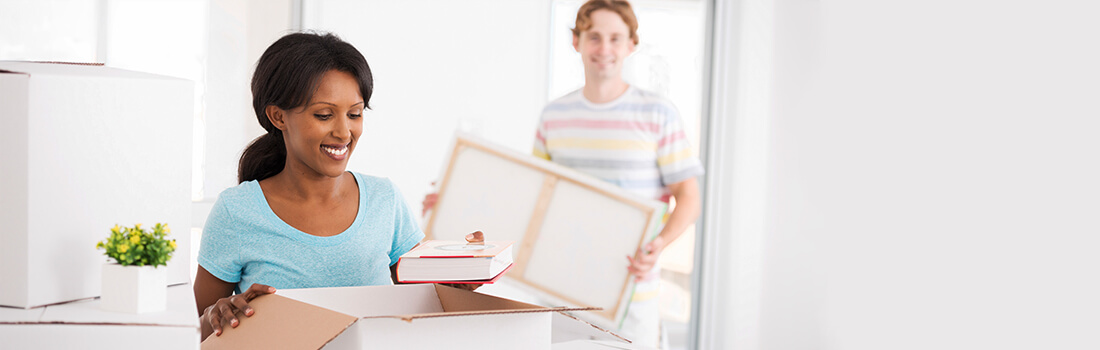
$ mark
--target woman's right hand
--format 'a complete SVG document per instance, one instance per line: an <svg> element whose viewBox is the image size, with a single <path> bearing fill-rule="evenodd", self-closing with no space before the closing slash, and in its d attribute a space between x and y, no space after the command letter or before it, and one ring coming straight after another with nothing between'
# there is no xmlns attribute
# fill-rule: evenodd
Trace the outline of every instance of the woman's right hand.
<svg viewBox="0 0 1100 350"><path fill-rule="evenodd" d="M262 295L275 293L276 289L267 285L257 284L252 284L250 288L243 293L224 298L219 299L213 304L204 310L202 321L212 327L214 336L220 336L223 326L228 325L235 328L239 325L239 321L235 315L239 313L249 317L254 314L254 310L249 306L248 302Z"/></svg>

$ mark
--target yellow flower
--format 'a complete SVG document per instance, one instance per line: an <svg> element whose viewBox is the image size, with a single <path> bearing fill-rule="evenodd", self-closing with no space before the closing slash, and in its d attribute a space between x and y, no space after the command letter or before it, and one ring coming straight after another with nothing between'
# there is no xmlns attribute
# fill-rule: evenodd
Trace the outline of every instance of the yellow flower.
<svg viewBox="0 0 1100 350"><path fill-rule="evenodd" d="M111 230L112 232L107 239L96 243L96 249L105 249L107 255L122 264L134 264L138 265L157 264L164 265L178 247L178 243L174 240L165 237L168 230L167 224L157 223L148 230L142 229L142 224L138 223L131 227L115 225Z"/></svg>

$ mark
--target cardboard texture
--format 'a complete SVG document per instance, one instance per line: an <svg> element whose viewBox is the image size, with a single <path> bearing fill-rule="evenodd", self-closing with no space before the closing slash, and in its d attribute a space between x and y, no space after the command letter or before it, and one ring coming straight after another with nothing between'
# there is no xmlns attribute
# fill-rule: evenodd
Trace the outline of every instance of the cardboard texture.
<svg viewBox="0 0 1100 350"><path fill-rule="evenodd" d="M551 303L599 307L599 312L585 313L581 317L607 328L618 329L626 313L628 303L633 292L633 278L628 274L626 256L633 255L639 247L656 235L667 207L665 203L637 195L591 176L533 156L516 152L467 134L456 133L453 151L440 181L439 200L424 226L429 239L460 240L468 231L481 230L494 239L516 241L515 266L507 273L505 282L518 282L537 291L543 304Z"/></svg>
<svg viewBox="0 0 1100 350"><path fill-rule="evenodd" d="M189 283L191 196L191 133L194 114L194 87L191 81L100 66L0 61L0 154L0 228L0 305L27 308L100 296L102 251L94 249L95 243L107 237L112 226L166 222L174 232L169 237L177 240L178 247L169 265L168 284Z"/></svg>
<svg viewBox="0 0 1100 350"><path fill-rule="evenodd" d="M169 349L197 349L199 345L199 325L195 307L195 300L191 285L167 286L168 307L166 311L138 314L102 311L99 299L90 299L30 309L0 307L0 348L23 349L105 349L146 348Z"/></svg>
<svg viewBox="0 0 1100 350"><path fill-rule="evenodd" d="M277 294L255 299L252 305L256 313L242 320L237 329L225 332L215 341L213 335L203 343L203 349L258 349L265 348L306 349L381 349L406 348L549 349L553 339L554 315L561 311L587 311L593 308L579 307L547 308L440 285L416 284L410 285L300 289L280 289ZM607 332L588 325L592 334Z"/></svg>
<svg viewBox="0 0 1100 350"><path fill-rule="evenodd" d="M250 305L255 311L252 316L238 316L238 327L226 327L220 336L212 335L202 342L202 349L314 349L322 347L356 321L356 317L321 308L279 295L272 294L258 297L251 301Z"/></svg>

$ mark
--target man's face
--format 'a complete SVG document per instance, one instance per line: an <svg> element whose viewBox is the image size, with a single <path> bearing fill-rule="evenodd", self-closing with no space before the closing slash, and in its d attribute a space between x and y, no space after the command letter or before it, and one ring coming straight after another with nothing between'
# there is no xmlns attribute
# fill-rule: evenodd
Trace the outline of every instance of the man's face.
<svg viewBox="0 0 1100 350"><path fill-rule="evenodd" d="M635 46L630 36L629 28L618 14L609 10L596 10L591 15L591 28L581 32L579 36L574 36L574 47L581 55L587 77L603 80L620 78L624 61L633 51Z"/></svg>

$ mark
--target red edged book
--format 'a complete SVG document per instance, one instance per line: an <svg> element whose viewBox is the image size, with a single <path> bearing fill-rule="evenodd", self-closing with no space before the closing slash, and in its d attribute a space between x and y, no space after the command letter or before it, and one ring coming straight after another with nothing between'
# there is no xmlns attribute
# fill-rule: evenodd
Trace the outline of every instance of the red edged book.
<svg viewBox="0 0 1100 350"><path fill-rule="evenodd" d="M493 241L471 244L461 241L428 240L400 257L397 266L397 280L402 283L468 283L491 284L500 278L513 265L512 249L513 241Z"/></svg>

